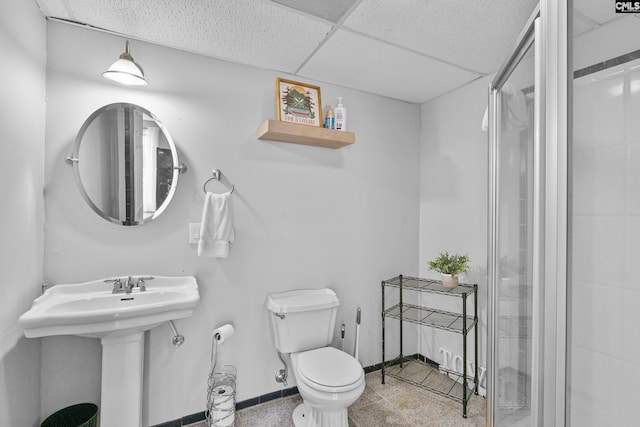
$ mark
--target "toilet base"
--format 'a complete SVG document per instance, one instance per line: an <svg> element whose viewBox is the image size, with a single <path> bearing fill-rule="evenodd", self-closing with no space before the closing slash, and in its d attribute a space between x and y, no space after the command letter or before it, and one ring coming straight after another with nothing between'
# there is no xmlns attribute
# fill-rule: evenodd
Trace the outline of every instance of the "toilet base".
<svg viewBox="0 0 640 427"><path fill-rule="evenodd" d="M308 421L306 405L302 403L295 408L292 415L293 421L295 427L308 427Z"/></svg>
<svg viewBox="0 0 640 427"><path fill-rule="evenodd" d="M305 403L302 403L295 408L292 415L293 421L295 427L348 427L348 418L347 407L341 410L328 412L318 410Z"/></svg>

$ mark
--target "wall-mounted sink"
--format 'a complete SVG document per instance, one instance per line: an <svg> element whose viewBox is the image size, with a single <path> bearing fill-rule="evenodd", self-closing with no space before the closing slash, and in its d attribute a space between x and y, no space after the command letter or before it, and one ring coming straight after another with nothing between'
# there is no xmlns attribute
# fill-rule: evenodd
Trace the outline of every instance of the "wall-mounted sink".
<svg viewBox="0 0 640 427"><path fill-rule="evenodd" d="M113 283L100 280L77 284L61 284L52 287L34 301L31 309L20 317L19 324L24 330L25 336L32 338L56 335L75 335L101 338L112 333L122 334L135 331L145 331L167 321L191 316L199 301L199 294L196 280L192 276L178 277L154 276L152 280L146 279L145 284L146 290L142 293L139 288L134 288L131 293L112 293ZM132 279L135 283L138 277L152 277L133 275Z"/></svg>
<svg viewBox="0 0 640 427"><path fill-rule="evenodd" d="M152 276L128 276L120 279L119 285L140 284L127 293L124 288L113 294L114 282L106 279L77 284L56 285L34 300L32 307L19 318L19 324L24 330L25 336L32 338L61 335L73 335L100 338L102 345L102 373L100 415L100 427L142 427L142 419L144 332L168 321L191 316L200 299L196 279L191 276L180 277ZM141 277L146 279L142 282L137 281Z"/></svg>

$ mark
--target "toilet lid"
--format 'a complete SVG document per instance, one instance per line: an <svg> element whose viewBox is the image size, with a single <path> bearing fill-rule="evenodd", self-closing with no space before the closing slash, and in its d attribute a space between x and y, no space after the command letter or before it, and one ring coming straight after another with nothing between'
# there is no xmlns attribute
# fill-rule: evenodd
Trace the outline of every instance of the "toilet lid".
<svg viewBox="0 0 640 427"><path fill-rule="evenodd" d="M354 358L348 354L332 347L325 347L303 352L298 355L298 370L306 379L320 385L330 387L343 387L354 383L361 379L364 374L363 369L359 362Z"/></svg>

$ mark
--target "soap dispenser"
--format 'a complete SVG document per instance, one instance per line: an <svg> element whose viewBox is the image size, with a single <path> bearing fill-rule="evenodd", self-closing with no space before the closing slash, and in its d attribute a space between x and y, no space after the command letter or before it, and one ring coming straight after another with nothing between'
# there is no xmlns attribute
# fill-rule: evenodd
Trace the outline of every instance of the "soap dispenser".
<svg viewBox="0 0 640 427"><path fill-rule="evenodd" d="M342 97L338 97L337 100L338 104L334 111L335 119L335 129L338 130L345 131L346 129L347 112L346 108L342 105Z"/></svg>

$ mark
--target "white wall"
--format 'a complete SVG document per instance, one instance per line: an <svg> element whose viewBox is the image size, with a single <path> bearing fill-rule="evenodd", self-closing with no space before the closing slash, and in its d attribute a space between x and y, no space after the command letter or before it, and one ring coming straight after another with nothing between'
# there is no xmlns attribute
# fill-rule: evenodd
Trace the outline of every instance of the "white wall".
<svg viewBox="0 0 640 427"><path fill-rule="evenodd" d="M479 293L480 343L479 366L485 366L486 306L486 278L488 134L481 130L482 119L487 103L490 78L485 76L461 88L422 105L422 120L420 162L420 211L419 276L438 279L440 274L429 270L427 262L433 259L441 252L468 254L471 260L471 268L467 276L461 276L461 281L479 284ZM444 362L438 348L444 347L458 355L462 355L462 343L460 335L429 328L422 328L421 353L435 361ZM422 303L444 309L459 310L461 306L441 298L435 301L424 295ZM469 334L469 344L473 346L473 334ZM469 360L473 359L473 353L471 349Z"/></svg>
<svg viewBox="0 0 640 427"><path fill-rule="evenodd" d="M39 426L40 390L40 340L26 339L17 325L18 316L26 311L41 290L43 249L43 172L45 117L45 21L34 1L10 0L0 6L0 49L3 59L0 69L0 137L2 142L3 160L0 174L0 271L2 271L0 307L0 426Z"/></svg>
<svg viewBox="0 0 640 427"><path fill-rule="evenodd" d="M238 396L239 401L280 389L272 378L280 365L271 341L264 304L266 292L332 286L342 300L336 324L347 323L347 347L353 346L356 306L363 308L360 356L365 367L380 362L380 280L402 273L417 275L420 106L324 84L321 98L329 105L340 95L349 109L349 128L356 133L356 145L336 150L257 140L254 131L263 120L275 117L275 80L279 73L243 66L133 40L132 55L144 68L151 86L143 89L122 88L103 79L100 75L123 50L124 40L118 37L50 21L48 25L47 116L45 171L47 220L44 277L53 284L130 274L195 275L200 284L201 302L193 317L175 323L187 342L179 349L171 347L169 326L164 325L150 332L147 341L145 423L151 425L204 410L212 330L221 323L232 322L238 332L220 351L220 363L234 363L239 369ZM136 228L119 227L104 221L87 207L76 188L71 167L62 160L72 149L74 138L86 117L103 105L117 101L132 102L151 110L166 126L176 142L181 160L189 166L188 174L182 175L173 201L160 219ZM100 346L96 339L54 337L43 340L42 416L62 406L80 400L99 401ZM201 187L213 168L219 168L237 188L233 198L237 239L228 259L197 258L195 247L187 245L188 223L200 221L203 198Z"/></svg>

